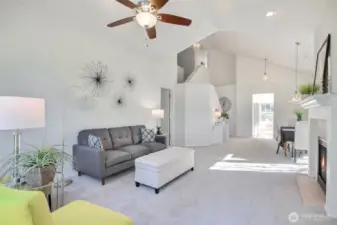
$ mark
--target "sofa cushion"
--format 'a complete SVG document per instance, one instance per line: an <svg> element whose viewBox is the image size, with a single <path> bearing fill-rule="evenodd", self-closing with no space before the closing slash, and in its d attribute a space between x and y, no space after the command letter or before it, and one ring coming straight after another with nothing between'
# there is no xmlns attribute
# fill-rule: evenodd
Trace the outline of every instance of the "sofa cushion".
<svg viewBox="0 0 337 225"><path fill-rule="evenodd" d="M34 225L40 225L53 224L52 217L46 200L46 196L40 191L25 191L13 189L8 188L0 185L0 201L7 198L14 203L15 201L24 202L27 204L30 214L32 220ZM17 210L15 214L22 215L23 212ZM17 224L23 225L25 223L12 223ZM0 210L0 216L3 211ZM1 225L4 224L0 222ZM10 222L6 224L11 224ZM0 220L1 222L1 217Z"/></svg>
<svg viewBox="0 0 337 225"><path fill-rule="evenodd" d="M113 149L117 149L124 146L131 145L133 144L132 137L132 135L130 127L120 127L116 128L112 128L108 129L110 133L111 138L113 147Z"/></svg>
<svg viewBox="0 0 337 225"><path fill-rule="evenodd" d="M135 159L144 155L151 153L151 152L146 146L138 145L128 145L130 146L125 146L118 149L118 150L127 152L128 153L132 155L130 156L134 159Z"/></svg>
<svg viewBox="0 0 337 225"><path fill-rule="evenodd" d="M79 132L78 139L78 144L88 146L88 138L90 134L91 134L100 138L104 149L112 149L113 147L109 131L107 130L109 129L91 129L87 130L84 130Z"/></svg>
<svg viewBox="0 0 337 225"><path fill-rule="evenodd" d="M33 220L30 213L29 208L27 203L22 201L12 201L14 200L0 198L0 210L1 214L0 219L0 224L3 225L34 225Z"/></svg>
<svg viewBox="0 0 337 225"><path fill-rule="evenodd" d="M128 153L124 151L114 150L109 150L111 151L107 151L103 154L105 154L105 167L107 168L123 162L131 160L131 154Z"/></svg>
<svg viewBox="0 0 337 225"><path fill-rule="evenodd" d="M57 210L52 214L53 220L53 225L109 225L132 225L134 224L131 219L122 214L110 210L106 208L83 201L75 201Z"/></svg>
<svg viewBox="0 0 337 225"><path fill-rule="evenodd" d="M166 149L166 145L165 145L161 143L155 142L151 142L149 143L145 143L141 144L141 145L146 147L152 151L150 152L156 152L161 150Z"/></svg>
<svg viewBox="0 0 337 225"><path fill-rule="evenodd" d="M141 128L145 128L145 126L143 125L139 125L141 126L131 126L130 128L132 132L132 134L133 144L137 144L141 143L142 139L141 134Z"/></svg>

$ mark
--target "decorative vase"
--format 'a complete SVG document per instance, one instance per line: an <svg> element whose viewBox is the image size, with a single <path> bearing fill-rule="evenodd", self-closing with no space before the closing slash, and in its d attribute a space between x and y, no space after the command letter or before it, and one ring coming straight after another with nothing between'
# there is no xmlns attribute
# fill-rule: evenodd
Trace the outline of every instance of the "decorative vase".
<svg viewBox="0 0 337 225"><path fill-rule="evenodd" d="M302 121L302 115L297 115L297 121Z"/></svg>
<svg viewBox="0 0 337 225"><path fill-rule="evenodd" d="M56 170L54 165L49 167L41 168L36 168L31 170L25 175L25 179L28 185L34 187L40 187L49 184L54 180Z"/></svg>

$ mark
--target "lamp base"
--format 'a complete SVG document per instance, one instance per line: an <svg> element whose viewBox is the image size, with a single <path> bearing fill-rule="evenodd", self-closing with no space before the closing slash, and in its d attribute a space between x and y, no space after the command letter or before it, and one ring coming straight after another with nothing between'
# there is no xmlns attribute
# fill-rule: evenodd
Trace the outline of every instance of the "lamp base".
<svg viewBox="0 0 337 225"><path fill-rule="evenodd" d="M159 135L162 135L163 134L161 130L161 127L157 126L156 129L157 127L157 133L155 134Z"/></svg>

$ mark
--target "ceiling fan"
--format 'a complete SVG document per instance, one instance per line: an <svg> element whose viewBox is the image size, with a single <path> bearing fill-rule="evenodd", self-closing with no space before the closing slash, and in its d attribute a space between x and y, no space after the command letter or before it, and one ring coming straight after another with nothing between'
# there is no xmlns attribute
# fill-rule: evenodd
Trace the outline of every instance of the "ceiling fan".
<svg viewBox="0 0 337 225"><path fill-rule="evenodd" d="M159 13L158 14L158 10L162 8L169 0L143 0L136 4L128 0L115 0L127 7L135 10L135 16L128 17L114 22L107 25L109 27L114 27L128 23L136 20L140 26L145 28L148 35L150 39L156 39L156 28L155 26L157 23L159 21L171 24L186 26L191 26L192 20L178 16L169 14Z"/></svg>

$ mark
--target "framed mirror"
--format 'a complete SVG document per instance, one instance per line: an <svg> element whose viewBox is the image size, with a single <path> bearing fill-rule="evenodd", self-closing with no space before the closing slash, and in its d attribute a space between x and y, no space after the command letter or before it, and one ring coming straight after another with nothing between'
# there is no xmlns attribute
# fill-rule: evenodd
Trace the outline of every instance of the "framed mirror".
<svg viewBox="0 0 337 225"><path fill-rule="evenodd" d="M331 35L329 34L320 48L317 54L315 72L315 74L313 86L317 85L317 84L321 86L321 90L320 93L323 94L329 93L332 91L331 88L331 64L330 66L331 56L330 50L331 42Z"/></svg>

